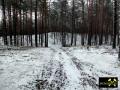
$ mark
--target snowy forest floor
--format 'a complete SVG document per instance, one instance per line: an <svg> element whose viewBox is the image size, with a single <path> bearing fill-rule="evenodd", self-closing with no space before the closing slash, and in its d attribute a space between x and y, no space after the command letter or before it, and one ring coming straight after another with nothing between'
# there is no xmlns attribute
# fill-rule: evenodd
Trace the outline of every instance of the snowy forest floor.
<svg viewBox="0 0 120 90"><path fill-rule="evenodd" d="M88 49L85 47L80 46L78 47L63 47L56 45L51 44L48 48L40 48L42 47L37 48L33 48L18 50L5 50L7 49L0 50L0 90L120 90L120 80L119 83L119 87L115 89L99 89L98 86L99 77L105 77L103 76L113 77L111 76L120 78L120 63L118 62L117 55L117 51L112 49L108 46L102 46L98 48L94 47L92 47Z"/></svg>

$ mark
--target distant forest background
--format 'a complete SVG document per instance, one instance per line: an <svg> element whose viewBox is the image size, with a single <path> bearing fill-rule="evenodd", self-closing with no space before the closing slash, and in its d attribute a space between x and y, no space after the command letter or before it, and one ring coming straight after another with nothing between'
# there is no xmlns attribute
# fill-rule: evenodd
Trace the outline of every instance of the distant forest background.
<svg viewBox="0 0 120 90"><path fill-rule="evenodd" d="M53 37L54 43L57 43L58 39L60 41L62 46L64 47L69 46L76 46L78 41L76 40L81 39L79 40L82 46L86 45L90 46L95 45L110 45L114 48L119 45L119 8L119 0L0 0L0 4L2 15L2 19L0 23L0 35L3 39L4 45L13 46L25 46L25 42L27 46L34 46L39 47L37 46L45 47L49 47L49 42L48 44L49 38L48 33L52 33ZM79 34L80 38L77 38Z"/></svg>

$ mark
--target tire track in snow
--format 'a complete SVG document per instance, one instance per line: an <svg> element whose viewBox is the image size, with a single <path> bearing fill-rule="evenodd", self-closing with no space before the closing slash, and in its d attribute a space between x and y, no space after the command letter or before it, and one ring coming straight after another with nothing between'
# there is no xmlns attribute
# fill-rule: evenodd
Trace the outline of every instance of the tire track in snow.
<svg viewBox="0 0 120 90"><path fill-rule="evenodd" d="M80 74L79 79L80 82L78 83L84 87L84 90L87 86L91 86L93 89L97 90L95 89L98 89L97 81L96 78L91 75L90 75L85 71L85 67L89 67L90 70L92 70L94 65L90 63L86 63L80 62L81 61L69 53L65 51L65 50L61 48L61 51L65 53L64 54L68 55L68 56L72 62L73 62L77 69L75 70L78 70Z"/></svg>
<svg viewBox="0 0 120 90"><path fill-rule="evenodd" d="M63 69L63 64L62 66L61 62L58 61L59 57L58 58L58 53L54 50L53 50L55 54L52 56L50 62L48 64L44 65L44 67L42 71L42 73L40 79L37 80L37 85L36 83L37 90L46 90L44 89L49 90L62 90L63 89L64 90L66 85L68 84L66 83L68 83L66 74ZM45 82L47 83L44 83Z"/></svg>
<svg viewBox="0 0 120 90"><path fill-rule="evenodd" d="M71 53L66 51L65 49L61 48L65 53L73 59L73 61L79 62L81 63L82 67L84 64L84 67L87 67L90 71L94 70L103 74L108 75L114 75L110 72L106 72L108 71L100 70L93 67L95 66L91 63L87 62L80 62L80 61L80 59L79 59L71 54ZM97 78L98 77L100 76L96 74Z"/></svg>
<svg viewBox="0 0 120 90"><path fill-rule="evenodd" d="M63 64L64 68L64 69L67 75L69 83L68 89L66 90L80 90L78 89L82 87L83 89L84 87L84 86L80 84L80 79L81 75L80 70L82 70L82 68L79 68L81 66L77 65L79 66L78 68L76 65L72 60L71 56L67 55L63 50L59 49L56 50L53 46L52 48L53 50L58 52L59 54L60 59L58 60Z"/></svg>
<svg viewBox="0 0 120 90"><path fill-rule="evenodd" d="M81 83L86 86L86 82L87 83L91 86L96 90L98 89L99 90L98 85L99 74L103 75L102 74L115 76L111 73L103 70L96 69L93 64L86 62L80 62L80 59L79 59L71 54L71 53L66 51L66 50L62 48L60 49L64 51L63 52L67 54L71 59L81 73L81 76L84 77L79 79L83 81ZM89 70L89 75L85 70L86 68L88 72ZM97 72L99 73L94 73Z"/></svg>
<svg viewBox="0 0 120 90"><path fill-rule="evenodd" d="M51 55L51 57L49 61L49 62L46 63L42 65L43 68L39 72L34 79L34 81L32 81L27 85L25 85L23 86L25 90L65 90L65 89L67 86L69 82L67 78L66 72L65 72L63 68L63 64L59 61L59 52L55 51L57 50L51 49L53 51Z"/></svg>

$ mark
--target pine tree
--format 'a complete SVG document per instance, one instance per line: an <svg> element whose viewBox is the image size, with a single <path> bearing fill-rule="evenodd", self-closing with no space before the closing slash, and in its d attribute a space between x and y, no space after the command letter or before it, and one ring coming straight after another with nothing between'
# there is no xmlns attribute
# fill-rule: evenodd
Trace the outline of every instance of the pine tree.
<svg viewBox="0 0 120 90"><path fill-rule="evenodd" d="M37 26L37 9L38 5L36 4L38 4L37 0L36 0L35 5L35 46L38 47L38 40L37 37L38 39L37 35L38 33Z"/></svg>
<svg viewBox="0 0 120 90"><path fill-rule="evenodd" d="M117 29L117 25L118 25L117 23L118 19L117 21L118 17L117 12L117 5L118 7L117 3L118 5L117 0L114 0L114 26L113 39L113 49L117 48L116 47L116 39Z"/></svg>

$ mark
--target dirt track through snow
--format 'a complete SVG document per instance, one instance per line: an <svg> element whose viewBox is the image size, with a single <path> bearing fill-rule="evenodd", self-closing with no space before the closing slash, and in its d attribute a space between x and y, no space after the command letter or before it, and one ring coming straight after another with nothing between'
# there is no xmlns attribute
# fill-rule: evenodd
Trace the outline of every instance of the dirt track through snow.
<svg viewBox="0 0 120 90"><path fill-rule="evenodd" d="M94 63L84 61L83 58L79 58L74 55L68 48L64 48L51 46L50 48L39 48L20 51L15 50L17 51L12 50L8 51L4 51L3 53L0 53L0 59L1 57L0 64L0 90L99 90L98 85L98 80L100 76L101 75L110 76L114 76L115 74L111 72L97 68L96 68ZM79 54L83 57L85 53L91 55L95 53L88 53L86 49L86 52L82 53Z"/></svg>

